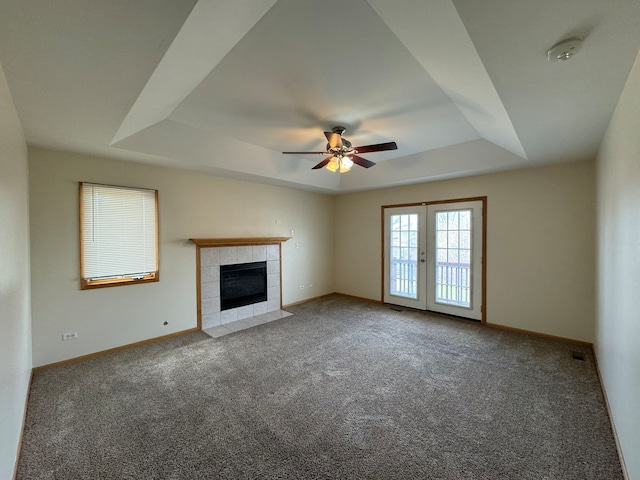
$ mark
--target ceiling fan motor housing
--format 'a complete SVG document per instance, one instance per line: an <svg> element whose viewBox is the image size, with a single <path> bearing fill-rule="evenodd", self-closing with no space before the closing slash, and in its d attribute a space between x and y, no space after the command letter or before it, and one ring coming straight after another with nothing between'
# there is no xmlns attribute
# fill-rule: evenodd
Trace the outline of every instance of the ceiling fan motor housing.
<svg viewBox="0 0 640 480"><path fill-rule="evenodd" d="M347 140L343 138L342 139L342 147L333 147L333 149L329 143L327 143L326 148L326 152L336 154L341 153L345 154L344 153L352 151L352 143Z"/></svg>
<svg viewBox="0 0 640 480"><path fill-rule="evenodd" d="M330 153L336 155L345 155L348 153L353 151L351 142L343 138L342 136L346 130L344 126L336 126L332 128L332 133L340 135L341 146L332 147L330 143L327 143L326 149L327 153Z"/></svg>

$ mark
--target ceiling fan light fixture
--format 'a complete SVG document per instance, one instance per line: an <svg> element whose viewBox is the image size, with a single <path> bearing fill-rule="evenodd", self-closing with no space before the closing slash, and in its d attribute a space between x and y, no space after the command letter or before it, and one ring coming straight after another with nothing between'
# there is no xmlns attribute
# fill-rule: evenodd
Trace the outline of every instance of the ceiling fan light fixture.
<svg viewBox="0 0 640 480"><path fill-rule="evenodd" d="M336 157L332 157L326 167L326 168L332 172L336 172L340 166L338 159Z"/></svg>
<svg viewBox="0 0 640 480"><path fill-rule="evenodd" d="M350 170L354 163L348 156L344 156L341 160L340 165L340 172L342 173L350 171Z"/></svg>
<svg viewBox="0 0 640 480"><path fill-rule="evenodd" d="M334 172L339 171L340 173L344 173L349 172L354 163L348 156L338 155L332 157L327 164L326 167L329 171Z"/></svg>

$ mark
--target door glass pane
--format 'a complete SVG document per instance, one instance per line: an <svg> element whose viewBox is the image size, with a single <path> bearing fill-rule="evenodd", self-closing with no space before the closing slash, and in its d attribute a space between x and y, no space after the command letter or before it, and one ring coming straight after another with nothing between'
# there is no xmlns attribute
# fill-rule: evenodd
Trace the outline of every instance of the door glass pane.
<svg viewBox="0 0 640 480"><path fill-rule="evenodd" d="M437 262L436 263L436 303L452 305L471 308L471 214L472 210L460 210L458 211L450 211L436 212L435 217Z"/></svg>
<svg viewBox="0 0 640 480"><path fill-rule="evenodd" d="M391 257L390 261L389 290L391 294L416 299L417 295L418 235L418 214L390 215L390 251Z"/></svg>

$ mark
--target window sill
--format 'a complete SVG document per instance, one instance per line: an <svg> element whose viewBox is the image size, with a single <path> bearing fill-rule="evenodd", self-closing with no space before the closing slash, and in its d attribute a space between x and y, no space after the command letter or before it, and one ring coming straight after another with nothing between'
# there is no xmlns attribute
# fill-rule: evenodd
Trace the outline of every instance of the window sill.
<svg viewBox="0 0 640 480"><path fill-rule="evenodd" d="M155 282L159 282L159 273L155 272L144 276L142 278L138 277L123 277L103 279L94 280L88 279L81 279L81 290L84 290L118 286L131 285L144 283Z"/></svg>

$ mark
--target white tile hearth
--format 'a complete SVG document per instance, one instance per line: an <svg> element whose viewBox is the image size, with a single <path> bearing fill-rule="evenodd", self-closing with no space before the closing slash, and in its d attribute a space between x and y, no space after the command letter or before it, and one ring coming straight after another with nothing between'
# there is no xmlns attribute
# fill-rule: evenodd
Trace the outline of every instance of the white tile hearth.
<svg viewBox="0 0 640 480"><path fill-rule="evenodd" d="M238 320L221 325L214 326L203 330L206 334L214 338L218 338L233 333L286 317L293 315L292 313L282 310L277 310L258 315L242 320Z"/></svg>

